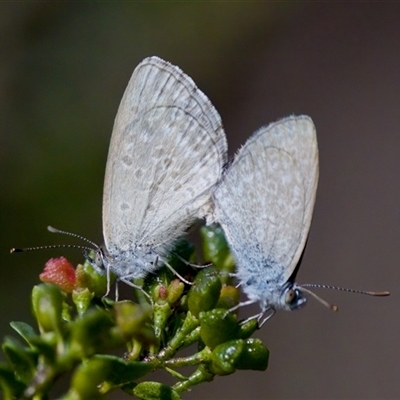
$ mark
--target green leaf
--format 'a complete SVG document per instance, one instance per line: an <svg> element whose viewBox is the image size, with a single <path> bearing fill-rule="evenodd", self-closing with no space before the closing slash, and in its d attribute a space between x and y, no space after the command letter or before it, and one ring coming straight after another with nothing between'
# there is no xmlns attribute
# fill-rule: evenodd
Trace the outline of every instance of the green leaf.
<svg viewBox="0 0 400 400"><path fill-rule="evenodd" d="M32 293L32 305L33 311L38 323L41 332L50 332L52 331L59 332L62 324L63 296L59 287L53 284L43 283L34 287Z"/></svg>
<svg viewBox="0 0 400 400"><path fill-rule="evenodd" d="M77 395L83 399L98 399L103 398L103 395L112 389L119 386L130 383L152 371L154 367L152 363L138 362L129 362L115 356L107 355L95 355L81 364L76 370L72 379L71 393Z"/></svg>
<svg viewBox="0 0 400 400"><path fill-rule="evenodd" d="M88 357L97 352L101 352L118 344L118 341L112 333L112 328L114 327L114 323L109 313L100 309L90 309L80 318L75 321L71 326L71 338L70 342L71 346L71 350L77 358L83 358ZM122 337L120 337L119 343L123 344Z"/></svg>
<svg viewBox="0 0 400 400"><path fill-rule="evenodd" d="M8 399L21 398L22 395L26 387L26 385L18 379L15 375L14 371L7 365L0 363L0 388L3 393L4 399Z"/></svg>
<svg viewBox="0 0 400 400"><path fill-rule="evenodd" d="M121 358L115 356L107 355L95 355L91 359L99 360L108 365L110 369L110 371L105 380L113 386L117 386L129 383L134 381L150 372L155 368L155 364L150 362L126 361Z"/></svg>
<svg viewBox="0 0 400 400"><path fill-rule="evenodd" d="M28 344L32 346L32 344L31 340L39 338L39 336L29 324L23 322L15 321L11 321L10 325Z"/></svg>
<svg viewBox="0 0 400 400"><path fill-rule="evenodd" d="M17 379L23 383L28 384L32 380L35 373L36 366L37 360L37 355L35 351L27 347L25 348L13 338L6 338L2 346L3 351L11 365Z"/></svg>
<svg viewBox="0 0 400 400"><path fill-rule="evenodd" d="M49 340L49 335L47 335L46 338L40 336L34 337L30 339L31 345L36 349L38 353L42 356L51 364L55 362L57 354L57 341L54 335L53 336L54 340Z"/></svg>
<svg viewBox="0 0 400 400"><path fill-rule="evenodd" d="M72 378L70 391L66 397L68 399L79 399L83 400L85 399L98 400L107 398L100 391L100 386L104 381L110 372L110 366L99 359L91 358L92 359L85 360L75 371Z"/></svg>
<svg viewBox="0 0 400 400"><path fill-rule="evenodd" d="M150 306L144 307L132 302L133 301L126 300L114 303L113 308L116 325L119 332L126 341L133 338L146 345L152 344L156 344L157 342L154 331L150 324L153 311Z"/></svg>

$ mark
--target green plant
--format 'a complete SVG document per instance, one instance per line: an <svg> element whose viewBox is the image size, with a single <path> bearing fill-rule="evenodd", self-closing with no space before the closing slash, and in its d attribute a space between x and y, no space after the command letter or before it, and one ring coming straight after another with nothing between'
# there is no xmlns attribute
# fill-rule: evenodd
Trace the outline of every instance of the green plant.
<svg viewBox="0 0 400 400"><path fill-rule="evenodd" d="M234 268L234 263L220 228L201 228L204 258L214 264L203 269L193 268L181 260L194 261L194 246L183 240L178 242L168 261L181 275L193 280L193 286L186 285L165 268L139 283L152 300L152 305L141 291L135 290L137 302L126 300L115 302L103 296L107 286L106 277L95 272L88 262L74 269L65 258L51 259L41 275L42 283L34 287L32 293L32 308L40 333L24 322L12 322L11 326L24 340L26 344L7 336L2 347L9 363L0 365L0 386L5 399L23 398L46 399L57 380L62 374L71 373L70 388L61 398L65 400L94 399L106 399L109 392L120 389L140 399L181 399L180 394L195 385L211 380L217 375L228 375L239 369L266 370L268 362L268 351L258 338L252 340L251 336L257 328L257 321L253 320L243 324L237 322L237 314L226 312L240 300L238 290L232 286L229 274ZM172 386L147 380L147 375L158 369L164 369L178 381ZM179 356L178 351L191 345L194 353L188 356ZM178 370L190 366L195 370L186 377Z"/></svg>

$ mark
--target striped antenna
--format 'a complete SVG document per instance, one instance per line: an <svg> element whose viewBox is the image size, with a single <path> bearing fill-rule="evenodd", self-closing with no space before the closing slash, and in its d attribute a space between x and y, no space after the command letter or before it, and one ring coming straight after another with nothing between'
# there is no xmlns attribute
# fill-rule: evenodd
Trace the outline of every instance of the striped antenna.
<svg viewBox="0 0 400 400"><path fill-rule="evenodd" d="M77 238L90 244L94 247L92 247L69 244L55 245L39 246L35 247L19 248L12 248L9 253L15 253L31 251L48 249L61 248L75 248L88 251L96 250L100 249L98 245L86 238L77 234L60 230L55 228L51 226L46 227L50 232L55 233L59 233L71 236Z"/></svg>
<svg viewBox="0 0 400 400"><path fill-rule="evenodd" d="M307 293L309 294L322 304L333 311L338 311L338 306L334 305L327 302L323 299L307 288L316 288L336 290L352 293L367 295L374 296L378 296L382 297L391 295L388 291L375 292L350 289L339 287L329 285L319 284L304 284L300 285L297 285L301 288Z"/></svg>
<svg viewBox="0 0 400 400"><path fill-rule="evenodd" d="M350 289L339 287L329 285L319 284L303 284L298 286L303 287L318 288L336 290L359 294L374 296L378 296L382 297L391 295L390 294L390 292L386 291L381 291L377 292L373 291L365 291L353 289Z"/></svg>

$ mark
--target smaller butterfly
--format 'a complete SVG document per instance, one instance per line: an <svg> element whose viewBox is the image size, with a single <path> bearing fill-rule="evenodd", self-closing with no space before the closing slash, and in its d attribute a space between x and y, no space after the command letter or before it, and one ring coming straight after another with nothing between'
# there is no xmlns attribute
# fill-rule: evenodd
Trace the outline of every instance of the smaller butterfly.
<svg viewBox="0 0 400 400"><path fill-rule="evenodd" d="M248 301L240 303L231 310L258 302L262 312L250 318L260 318L268 311L272 312L261 324L273 315L276 309L293 310L303 307L307 300L305 293L310 294L332 309L337 310L336 306L328 304L305 287L320 287L336 289L372 295L387 296L388 292L366 292L337 288L325 285L300 285L294 282L304 251L311 223L318 181L318 150L315 126L309 116L290 116L260 129L252 135L237 154L233 162L213 192L213 198L215 207L213 217L223 228L237 265L236 275L244 292L248 297Z"/></svg>

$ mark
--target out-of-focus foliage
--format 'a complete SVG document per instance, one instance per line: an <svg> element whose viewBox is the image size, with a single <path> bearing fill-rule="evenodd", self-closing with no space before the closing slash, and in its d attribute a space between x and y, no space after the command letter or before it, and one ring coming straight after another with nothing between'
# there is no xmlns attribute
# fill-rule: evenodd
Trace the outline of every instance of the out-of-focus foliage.
<svg viewBox="0 0 400 400"><path fill-rule="evenodd" d="M0 387L5 399L24 398L45 398L61 376L71 372L70 387L61 399L106 399L109 392L121 389L138 399L181 399L180 394L195 385L212 380L215 376L232 374L238 369L266 370L269 352L259 339L249 338L257 327L257 320L239 323L236 314L229 312L230 308L239 302L238 290L230 285L229 273L234 268L233 261L220 228L202 228L204 258L214 264L200 269L190 265L182 260L194 261L194 246L183 240L177 243L168 260L169 264L181 274L192 280L192 285L184 284L166 267L146 278L142 290L136 290L137 301L127 300L115 301L103 296L107 287L106 275L99 275L88 262L75 268L63 257L49 260L39 278L46 282L33 287L31 303L38 330L23 322L12 322L11 327L23 338L24 344L10 336L6 338L2 347L8 362L0 365ZM168 386L162 383L148 380L148 374L158 369L162 369L170 373L177 381L174 385ZM177 352L193 344L193 354L180 357ZM178 370L188 366L196 368L189 376L185 376Z"/></svg>

